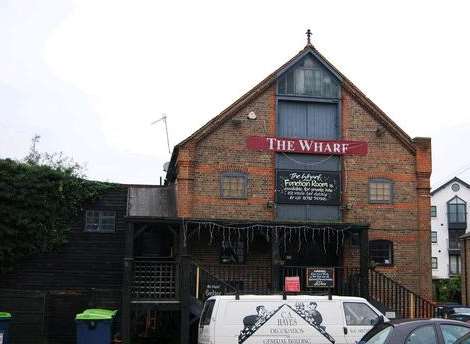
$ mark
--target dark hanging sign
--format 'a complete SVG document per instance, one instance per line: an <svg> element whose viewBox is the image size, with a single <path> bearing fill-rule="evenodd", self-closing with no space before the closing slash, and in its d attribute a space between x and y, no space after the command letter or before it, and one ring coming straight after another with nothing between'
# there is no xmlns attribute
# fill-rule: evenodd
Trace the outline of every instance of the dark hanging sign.
<svg viewBox="0 0 470 344"><path fill-rule="evenodd" d="M360 141L328 140L319 140L296 138L268 137L252 136L247 138L247 147L250 149L255 150L279 152L294 153L333 155L366 155L368 152L368 142Z"/></svg>
<svg viewBox="0 0 470 344"><path fill-rule="evenodd" d="M306 281L307 287L312 288L334 288L335 280L334 268L306 268Z"/></svg>
<svg viewBox="0 0 470 344"><path fill-rule="evenodd" d="M340 205L340 172L305 171L301 170L277 170L276 197L276 203L293 204L331 205Z"/></svg>

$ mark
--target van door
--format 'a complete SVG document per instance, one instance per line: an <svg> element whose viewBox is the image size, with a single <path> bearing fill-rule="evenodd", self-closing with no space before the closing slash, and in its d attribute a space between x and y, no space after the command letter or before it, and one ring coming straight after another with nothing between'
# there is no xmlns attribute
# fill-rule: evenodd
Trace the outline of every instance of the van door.
<svg viewBox="0 0 470 344"><path fill-rule="evenodd" d="M342 313L342 305L340 301L330 300L328 301L321 301L315 302L319 305L317 309L320 315L317 319L321 319L320 327L324 328L324 329L330 336L334 338L336 344L343 344L347 343L344 333L344 327ZM310 301L308 305L313 304Z"/></svg>
<svg viewBox="0 0 470 344"><path fill-rule="evenodd" d="M343 302L344 317L345 321L344 331L346 338L347 344L354 344L358 341L377 323L379 319L379 315L366 303L362 302Z"/></svg>
<svg viewBox="0 0 470 344"><path fill-rule="evenodd" d="M215 305L215 300L207 300L204 305L203 311L202 311L199 323L198 340L199 344L210 344L214 343L214 326L211 326L211 320Z"/></svg>

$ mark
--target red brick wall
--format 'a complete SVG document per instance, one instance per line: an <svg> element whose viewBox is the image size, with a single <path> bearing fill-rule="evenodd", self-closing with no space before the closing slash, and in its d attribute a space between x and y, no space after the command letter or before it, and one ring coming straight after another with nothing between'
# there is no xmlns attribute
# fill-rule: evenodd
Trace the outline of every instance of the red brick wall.
<svg viewBox="0 0 470 344"><path fill-rule="evenodd" d="M179 205L179 214L184 214L188 217L201 218L233 218L257 220L273 220L273 211L267 208L267 201L274 201L274 186L275 182L274 167L274 158L273 154L251 151L246 149L246 138L251 135L275 135L275 88L271 87L263 93L258 98L239 111L233 118L240 119L242 124L236 125L230 119L196 145L191 160L191 180L183 184L190 183L189 190L186 185L182 188L178 175L178 202L185 198L184 205ZM220 198L220 186L219 181L220 173L227 171L247 172L249 176L248 191L248 198L241 200ZM257 114L257 119L253 121L247 120L247 115L251 110ZM189 195L192 201L187 201Z"/></svg>
<svg viewBox="0 0 470 344"><path fill-rule="evenodd" d="M343 222L370 224L369 240L387 239L394 241L394 266L379 269L421 295L431 298L429 180L431 169L430 142L425 139L419 139L414 143L417 152L407 147L384 126L347 91L343 88L341 105L342 117L341 127L343 139L368 141L369 153L365 156L349 156L343 158L343 204L348 205L343 212ZM241 120L241 125L228 120L199 142L190 142L182 147L178 159L178 176L177 181L178 215L186 217L255 220L275 220L274 210L267 207L267 203L274 200L275 178L275 156L271 153L246 150L246 137L252 135L275 135L276 106L275 89L273 85L232 117ZM243 200L220 199L220 173L226 171L246 172L249 176L248 198ZM392 204L368 204L368 179L381 177L391 179L394 183L394 200ZM357 249L344 249L344 264L357 262ZM258 118L251 121L245 116L253 110ZM378 127L385 128L385 133L381 136L375 135Z"/></svg>

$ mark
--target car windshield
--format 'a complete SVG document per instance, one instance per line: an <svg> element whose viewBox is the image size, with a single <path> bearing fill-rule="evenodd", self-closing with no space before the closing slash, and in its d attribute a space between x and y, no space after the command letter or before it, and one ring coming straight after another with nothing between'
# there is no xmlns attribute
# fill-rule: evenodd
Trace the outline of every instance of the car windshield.
<svg viewBox="0 0 470 344"><path fill-rule="evenodd" d="M382 328L377 330L376 328L367 333L361 340L358 344L384 344L386 340L392 331L393 330L393 326L388 325L384 325L387 327L383 327L383 325L381 325Z"/></svg>
<svg viewBox="0 0 470 344"><path fill-rule="evenodd" d="M462 307L458 307L453 309L455 313L464 314L470 314L470 308Z"/></svg>

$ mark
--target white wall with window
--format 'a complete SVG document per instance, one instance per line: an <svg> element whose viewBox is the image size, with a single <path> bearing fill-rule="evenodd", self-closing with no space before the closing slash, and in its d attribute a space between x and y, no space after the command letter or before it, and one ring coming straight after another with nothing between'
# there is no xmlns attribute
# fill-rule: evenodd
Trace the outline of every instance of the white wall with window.
<svg viewBox="0 0 470 344"><path fill-rule="evenodd" d="M470 204L470 184L456 177L432 190L431 195L431 229L432 255L438 263L432 268L432 275L433 279L446 279L451 276L460 274L460 250L459 246L460 242L459 237L470 230L467 225L468 215L468 204Z"/></svg>

